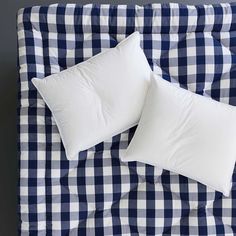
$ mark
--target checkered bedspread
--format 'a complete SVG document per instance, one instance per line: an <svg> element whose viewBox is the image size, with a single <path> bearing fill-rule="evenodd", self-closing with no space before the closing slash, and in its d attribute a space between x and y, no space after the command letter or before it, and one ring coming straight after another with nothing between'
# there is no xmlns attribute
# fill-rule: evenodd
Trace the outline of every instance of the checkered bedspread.
<svg viewBox="0 0 236 236"><path fill-rule="evenodd" d="M225 198L222 194L183 176L137 162L122 163L118 157L125 150L135 131L135 127L106 141L78 154L78 160L68 161L54 120L49 110L31 82L32 77L43 78L83 61L107 48L113 47L128 35L137 30L141 33L142 47L154 72L161 73L164 78L202 95L211 97L222 102L236 105L236 4L228 4L201 6L188 6L176 4L155 4L142 6L80 5L68 4L66 5L51 5L47 7L36 7L22 9L18 11L19 81L19 158L20 170L19 193L19 234L25 236L51 236L133 235L236 235L236 172L233 178L233 189L229 198Z"/></svg>

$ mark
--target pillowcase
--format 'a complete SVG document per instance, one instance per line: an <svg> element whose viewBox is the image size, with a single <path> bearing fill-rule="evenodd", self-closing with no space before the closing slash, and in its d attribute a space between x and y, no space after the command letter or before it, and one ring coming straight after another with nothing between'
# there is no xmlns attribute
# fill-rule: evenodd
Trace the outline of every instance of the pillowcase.
<svg viewBox="0 0 236 236"><path fill-rule="evenodd" d="M151 81L141 118L139 124L132 140L122 159L124 161L139 161L166 169L188 177L206 185L215 190L222 192L225 196L229 195L231 187L231 180L236 158L236 107L230 106L202 96L198 95L174 85L157 75L153 75Z"/></svg>
<svg viewBox="0 0 236 236"><path fill-rule="evenodd" d="M73 159L77 157L79 151L85 150L103 141L136 125L139 120L149 83L151 70L143 51L140 46L140 36L137 31L121 42L114 48L109 49L87 60L57 74L51 75L43 79L33 78L32 82L39 92L51 111L56 123L65 148L66 154L68 159Z"/></svg>

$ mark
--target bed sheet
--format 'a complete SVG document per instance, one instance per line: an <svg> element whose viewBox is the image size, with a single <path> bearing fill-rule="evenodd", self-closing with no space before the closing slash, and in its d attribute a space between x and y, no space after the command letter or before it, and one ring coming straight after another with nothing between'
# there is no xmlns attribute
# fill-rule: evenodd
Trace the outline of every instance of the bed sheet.
<svg viewBox="0 0 236 236"><path fill-rule="evenodd" d="M172 4L148 4L143 6L131 5L120 5L116 6L91 4L82 6L75 4L36 6L19 10L18 15L19 93L18 122L19 142L19 164L20 168L19 191L19 235L54 235L59 236L90 235L226 235L236 235L236 173L233 177L233 186L231 194L228 198L195 181L174 173L137 162L124 163L118 158L125 150L135 131L135 127L105 141L88 150L78 153L78 160L68 161L54 120L50 111L32 84L30 79L34 77L42 78L65 69L85 60L107 48L113 47L128 35L137 30L141 35L141 44L150 65L155 72L161 74L163 78L201 95L211 97L221 102L236 105L236 73L235 69L236 55L236 4L226 4L195 6Z"/></svg>

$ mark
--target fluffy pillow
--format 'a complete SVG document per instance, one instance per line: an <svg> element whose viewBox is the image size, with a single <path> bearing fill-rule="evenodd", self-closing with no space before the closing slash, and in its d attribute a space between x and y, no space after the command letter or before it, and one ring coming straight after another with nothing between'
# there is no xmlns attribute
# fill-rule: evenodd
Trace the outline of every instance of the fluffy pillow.
<svg viewBox="0 0 236 236"><path fill-rule="evenodd" d="M180 174L200 182L210 187L215 190L222 192L225 196L229 195L231 187L231 180L236 158L236 108L196 94L176 86L156 75L153 75L141 118L139 124L132 140L122 160L125 161L138 161L157 166Z"/></svg>
<svg viewBox="0 0 236 236"><path fill-rule="evenodd" d="M72 159L76 158L79 151L85 150L137 124L139 120L149 83L151 70L143 51L140 46L140 36L138 32L135 32L120 43L114 48L105 51L85 61L59 73L51 75L43 79L32 78L32 81L51 111L59 130L60 135L66 151L67 158Z"/></svg>

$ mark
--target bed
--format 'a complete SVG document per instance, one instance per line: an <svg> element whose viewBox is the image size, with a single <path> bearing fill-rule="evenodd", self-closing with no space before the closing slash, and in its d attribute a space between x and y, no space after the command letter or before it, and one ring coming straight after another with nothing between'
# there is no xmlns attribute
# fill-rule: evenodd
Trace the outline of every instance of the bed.
<svg viewBox="0 0 236 236"><path fill-rule="evenodd" d="M141 45L150 65L154 72L161 74L163 78L201 95L210 97L221 102L236 105L236 4L201 5L194 6L171 3L172 4L148 4L143 6L131 5L105 5L89 4L84 6L75 4L57 4L46 6L35 6L19 10L17 22L18 38L19 84L18 128L19 138L19 167L20 171L19 184L19 236L39 236L127 235L236 235L236 172L233 176L233 185L230 197L225 197L221 194L195 181L174 173L155 167L137 162L122 163L118 157L125 151L135 131L136 126L89 149L78 154L78 159L69 161L66 156L55 122L49 110L31 82L32 77L42 78L77 64L106 49L112 47L134 31L139 31L142 39Z"/></svg>

